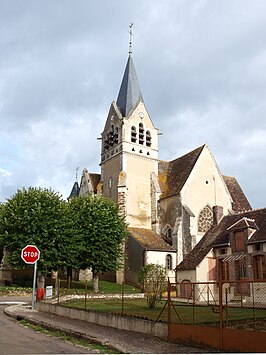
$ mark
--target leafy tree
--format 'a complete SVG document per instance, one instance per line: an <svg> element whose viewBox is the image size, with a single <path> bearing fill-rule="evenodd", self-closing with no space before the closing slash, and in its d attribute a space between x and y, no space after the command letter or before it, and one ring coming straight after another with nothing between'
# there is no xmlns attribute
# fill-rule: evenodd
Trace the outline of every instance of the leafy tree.
<svg viewBox="0 0 266 355"><path fill-rule="evenodd" d="M155 308L157 302L162 298L162 294L166 289L166 271L164 267L160 265L156 264L147 264L140 269L138 276L138 280L144 292L147 301L148 307L152 309Z"/></svg>
<svg viewBox="0 0 266 355"><path fill-rule="evenodd" d="M26 267L21 258L21 250L28 244L36 245L40 251L40 259L38 262L38 269L45 272L46 270L57 269L61 256L64 252L61 241L64 228L62 228L63 204L62 197L50 189L34 188L31 187L27 190L24 188L20 190L2 205L0 211L0 239L5 246L9 256L9 261L10 265L18 269Z"/></svg>
<svg viewBox="0 0 266 355"><path fill-rule="evenodd" d="M98 293L98 276L100 272L113 271L117 270L121 266L122 256L122 244L126 235L126 224L124 218L119 214L117 205L101 196L89 195L91 196L75 198L69 201L69 210L72 222L72 229L77 245L79 255L74 256L75 263L80 269L84 269L88 268L92 270L94 281L94 291Z"/></svg>

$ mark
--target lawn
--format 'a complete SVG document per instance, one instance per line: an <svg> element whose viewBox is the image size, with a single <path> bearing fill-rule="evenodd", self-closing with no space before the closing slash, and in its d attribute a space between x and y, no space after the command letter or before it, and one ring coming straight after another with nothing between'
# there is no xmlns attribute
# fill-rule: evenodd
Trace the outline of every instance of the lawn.
<svg viewBox="0 0 266 355"><path fill-rule="evenodd" d="M65 288L67 287L60 287L60 295L71 294L84 294L85 296L85 293L90 294L94 293L93 289L93 285L92 280L88 282L86 286L85 282L84 282L78 281L80 282L72 282L72 287L71 289ZM110 282L104 281L99 281L99 293L108 294L122 294L122 285ZM124 291L123 289L124 294L131 294L140 293L140 290L138 288L128 285L124 285ZM65 284L62 282L60 282L60 285L62 286Z"/></svg>
<svg viewBox="0 0 266 355"><path fill-rule="evenodd" d="M73 281L72 288L69 289L65 287L60 287L60 295L71 294L80 294L84 296L86 291L89 295L93 293L93 286L91 281L87 283L87 289L85 282L77 281ZM12 286L0 286L0 295L17 295L23 293L29 294L32 293L32 287L21 287L17 285ZM107 294L122 294L122 286L118 284L113 283L104 281L99 281L99 285L100 293ZM135 287L127 285L124 285L124 294L129 294L140 293L139 289ZM59 282L62 286L67 283L65 279L64 282Z"/></svg>
<svg viewBox="0 0 266 355"><path fill-rule="evenodd" d="M86 303L86 309L95 310L103 312L107 312L121 314L149 319L152 320L157 320L160 314L159 320L167 322L168 314L167 304L165 307L166 300L158 303L155 309L149 309L145 299L124 299L123 310L122 309L122 301L117 299L97 299L92 300L87 298ZM211 306L197 306L187 305L175 302L171 309L171 323L196 324L217 324L219 321L219 313L217 313L218 309ZM249 320L254 318L259 319L266 319L266 309L260 309L254 310L250 308L228 308L223 310L224 321L238 321ZM73 300L65 302L63 306L81 308L85 309L85 300Z"/></svg>

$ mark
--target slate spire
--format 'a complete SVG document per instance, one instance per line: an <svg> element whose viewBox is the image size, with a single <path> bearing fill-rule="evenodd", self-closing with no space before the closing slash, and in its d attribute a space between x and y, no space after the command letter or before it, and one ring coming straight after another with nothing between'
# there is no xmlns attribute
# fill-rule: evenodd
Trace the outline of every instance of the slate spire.
<svg viewBox="0 0 266 355"><path fill-rule="evenodd" d="M127 116L130 111L136 107L137 103L141 100L143 101L142 95L140 89L136 72L133 61L132 54L132 35L131 28L133 24L131 24L130 31L129 55L122 81L117 99L116 103L124 117Z"/></svg>

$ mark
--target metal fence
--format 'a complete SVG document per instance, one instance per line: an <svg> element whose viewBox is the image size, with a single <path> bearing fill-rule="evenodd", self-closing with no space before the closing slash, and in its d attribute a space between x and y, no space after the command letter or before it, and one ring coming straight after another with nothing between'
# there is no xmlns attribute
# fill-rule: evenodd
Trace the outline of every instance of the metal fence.
<svg viewBox="0 0 266 355"><path fill-rule="evenodd" d="M179 283L172 283L168 280L168 297L167 301L168 315L168 323L175 323L206 326L230 327L241 329L249 329L266 330L266 281L248 281L225 282L221 281L217 282L195 283L187 281Z"/></svg>
<svg viewBox="0 0 266 355"><path fill-rule="evenodd" d="M94 294L88 290L87 283L84 283L83 287L68 289L65 280L58 280L58 284L54 286L53 303L59 303L70 304L70 306L115 313L147 319L166 322L169 324L181 324L242 329L252 329L266 331L266 281L204 282L199 282L195 283L187 281L179 283L168 281L167 291L163 296L154 309L149 309L146 303L144 294L129 294L124 291L124 285L121 285L121 291L116 294Z"/></svg>

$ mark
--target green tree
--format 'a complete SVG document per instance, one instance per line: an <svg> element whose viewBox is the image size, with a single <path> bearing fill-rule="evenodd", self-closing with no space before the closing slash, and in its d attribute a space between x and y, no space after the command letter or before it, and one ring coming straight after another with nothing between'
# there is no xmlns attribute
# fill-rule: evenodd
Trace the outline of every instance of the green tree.
<svg viewBox="0 0 266 355"><path fill-rule="evenodd" d="M163 292L166 290L166 281L167 283L166 275L166 271L164 267L160 265L156 264L147 264L141 268L138 275L138 279L147 301L148 307L152 309L155 308L156 304L162 297Z"/></svg>
<svg viewBox="0 0 266 355"><path fill-rule="evenodd" d="M36 245L40 251L40 259L38 262L38 269L44 272L57 268L60 263L61 256L64 252L61 241L64 230L62 224L63 208L63 201L61 196L50 189L34 188L31 187L27 190L24 188L20 190L2 205L0 211L0 238L8 253L9 264L14 267L19 269L25 267L25 263L21 260L21 250L28 244Z"/></svg>
<svg viewBox="0 0 266 355"><path fill-rule="evenodd" d="M79 255L75 257L75 263L80 269L84 269L88 268L92 270L94 281L94 291L98 293L98 276L100 272L113 271L117 270L121 265L123 255L122 248L122 244L126 235L127 227L124 219L119 213L117 205L101 196L89 195L91 196L75 198L69 201L69 208L72 224L72 230L75 235Z"/></svg>

